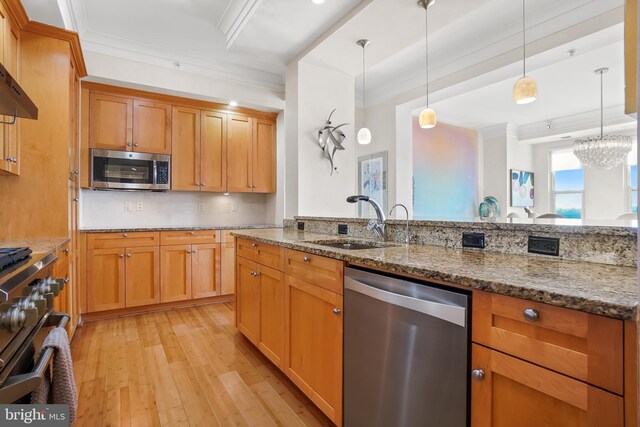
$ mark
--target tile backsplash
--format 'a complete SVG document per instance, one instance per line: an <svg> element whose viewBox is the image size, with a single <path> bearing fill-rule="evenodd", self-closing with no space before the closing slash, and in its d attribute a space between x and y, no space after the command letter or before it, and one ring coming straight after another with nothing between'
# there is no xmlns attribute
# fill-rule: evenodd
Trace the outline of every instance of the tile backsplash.
<svg viewBox="0 0 640 427"><path fill-rule="evenodd" d="M217 193L179 192L169 192L163 193L81 190L80 228L120 228L124 227L234 225L264 224L267 220L267 196L263 194L231 194L227 196Z"/></svg>

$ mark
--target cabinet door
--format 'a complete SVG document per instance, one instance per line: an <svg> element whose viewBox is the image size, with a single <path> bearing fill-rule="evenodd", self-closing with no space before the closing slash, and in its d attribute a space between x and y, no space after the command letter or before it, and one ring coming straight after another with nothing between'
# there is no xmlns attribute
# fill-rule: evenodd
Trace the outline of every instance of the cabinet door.
<svg viewBox="0 0 640 427"><path fill-rule="evenodd" d="M202 131L200 159L201 169L201 188L203 191L218 192L222 192L226 191L226 169L227 165L226 154L227 141L226 114L209 111L202 111L201 116Z"/></svg>
<svg viewBox="0 0 640 427"><path fill-rule="evenodd" d="M285 374L335 423L340 424L342 417L342 337L343 333L342 314L342 296L291 276L286 276L285 320L287 334L285 338Z"/></svg>
<svg viewBox="0 0 640 427"><path fill-rule="evenodd" d="M256 264L256 271L258 275L260 290L260 329L259 348L273 363L281 369L284 369L284 342L285 332L284 325L285 309L284 305L285 301L285 286L284 273L272 269L258 264Z"/></svg>
<svg viewBox="0 0 640 427"><path fill-rule="evenodd" d="M232 192L252 192L252 152L252 118L241 116L230 115L228 121L227 158L227 191Z"/></svg>
<svg viewBox="0 0 640 427"><path fill-rule="evenodd" d="M4 60L3 64L12 76L20 82L19 77L19 61L20 33L18 28L12 24L7 19L4 24ZM18 176L20 172L20 157L19 130L20 128L17 123L12 125L8 124L3 125L4 140L5 162L7 166L7 172ZM13 120L13 116L5 116L4 120L9 121ZM12 159L7 162L6 159Z"/></svg>
<svg viewBox="0 0 640 427"><path fill-rule="evenodd" d="M94 312L121 308L125 308L125 250L122 248L96 249L87 251L87 298L88 312Z"/></svg>
<svg viewBox="0 0 640 427"><path fill-rule="evenodd" d="M238 257L236 263L236 297L237 325L239 330L252 342L256 345L259 345L260 331L260 289L259 282L255 275L256 271L256 264L243 258Z"/></svg>
<svg viewBox="0 0 640 427"><path fill-rule="evenodd" d="M254 119L253 134L253 165L252 163L253 189L254 192L268 193L276 193L276 126L273 121L262 119Z"/></svg>
<svg viewBox="0 0 640 427"><path fill-rule="evenodd" d="M172 181L171 186L172 190L195 191L200 191L200 137L201 133L200 110L178 107L174 107L172 115L172 148L171 171Z"/></svg>
<svg viewBox="0 0 640 427"><path fill-rule="evenodd" d="M152 304L156 304L160 302L159 251L158 247L126 248L126 276L125 280L126 298L126 307L133 307Z"/></svg>
<svg viewBox="0 0 640 427"><path fill-rule="evenodd" d="M221 276L220 295L229 295L235 293L235 244L234 239L227 230L225 233L224 231L221 247Z"/></svg>
<svg viewBox="0 0 640 427"><path fill-rule="evenodd" d="M11 161L11 157L8 146L5 142L5 136L4 127L8 125L0 125L0 143L0 154L2 157L0 160L0 171L11 173L13 166L13 162ZM4 63L6 30L10 25L10 24L4 5L0 3L0 56ZM0 116L1 121L11 119L4 116Z"/></svg>
<svg viewBox="0 0 640 427"><path fill-rule="evenodd" d="M219 294L220 282L220 244L200 244L192 246L192 298L200 298L214 296Z"/></svg>
<svg viewBox="0 0 640 427"><path fill-rule="evenodd" d="M113 150L132 150L133 138L133 100L128 98L117 96L98 93L90 93L89 98L89 144L90 148L95 148Z"/></svg>
<svg viewBox="0 0 640 427"><path fill-rule="evenodd" d="M542 426L553 427L576 426L623 426L623 399L619 396L538 366L476 344L472 344L472 369L484 371L484 379L472 380L471 407L472 427L506 426L535 427Z"/></svg>
<svg viewBox="0 0 640 427"><path fill-rule="evenodd" d="M79 183L80 175L80 158L79 135L79 100L80 88L79 79L74 61L70 61L70 73L69 77L70 89L70 117L69 121L70 129L69 158L69 165L70 179Z"/></svg>
<svg viewBox="0 0 640 427"><path fill-rule="evenodd" d="M138 100L134 100L133 107L133 123L134 127L133 144L133 150L146 153L171 154L171 106L167 104Z"/></svg>
<svg viewBox="0 0 640 427"><path fill-rule="evenodd" d="M191 263L192 261L191 245L178 245L174 246L161 246L161 303L174 301L187 300L191 298L192 273Z"/></svg>

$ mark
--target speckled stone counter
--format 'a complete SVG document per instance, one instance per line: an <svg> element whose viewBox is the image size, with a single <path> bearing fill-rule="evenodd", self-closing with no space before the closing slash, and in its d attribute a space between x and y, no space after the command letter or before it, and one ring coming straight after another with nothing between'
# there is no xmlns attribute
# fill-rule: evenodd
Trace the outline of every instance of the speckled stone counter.
<svg viewBox="0 0 640 427"><path fill-rule="evenodd" d="M59 238L25 239L4 240L0 240L0 248L6 248L28 247L35 253L49 253L57 250L70 241L69 237L59 237Z"/></svg>
<svg viewBox="0 0 640 427"><path fill-rule="evenodd" d="M90 229L83 229L79 231L82 233L117 232L133 232L156 231L185 231L208 230L228 230L251 229L266 229L283 228L281 226L270 224L253 224L251 225L217 225L195 226L157 226L126 228L112 228Z"/></svg>
<svg viewBox="0 0 640 427"><path fill-rule="evenodd" d="M460 249L428 245L408 245L360 250L345 250L309 243L315 240L345 240L336 236L280 229L276 230L252 230L233 232L235 236L244 237L297 250L342 260L349 263L418 276L426 280L436 280L476 289L487 291L621 319L636 319L638 302L637 279L637 268L567 260L563 259L535 257L483 251L475 249Z"/></svg>

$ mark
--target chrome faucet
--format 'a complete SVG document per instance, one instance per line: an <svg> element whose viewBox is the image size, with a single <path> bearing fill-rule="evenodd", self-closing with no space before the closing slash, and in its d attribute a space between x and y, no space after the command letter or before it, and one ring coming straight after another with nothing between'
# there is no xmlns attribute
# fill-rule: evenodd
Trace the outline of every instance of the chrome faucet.
<svg viewBox="0 0 640 427"><path fill-rule="evenodd" d="M377 219L371 219L368 224L367 229L372 230L377 238L382 238L383 241L386 241L386 231L385 216L380 206L375 200L363 195L354 195L349 197L345 200L350 203L356 203L361 201L365 202L369 202L373 207L377 215Z"/></svg>
<svg viewBox="0 0 640 427"><path fill-rule="evenodd" d="M393 211L396 207L400 207L404 208L406 215L406 225L405 240L405 244L409 244L410 243L409 222L409 215L408 210L406 206L402 204L395 204L391 209L389 215L393 215Z"/></svg>

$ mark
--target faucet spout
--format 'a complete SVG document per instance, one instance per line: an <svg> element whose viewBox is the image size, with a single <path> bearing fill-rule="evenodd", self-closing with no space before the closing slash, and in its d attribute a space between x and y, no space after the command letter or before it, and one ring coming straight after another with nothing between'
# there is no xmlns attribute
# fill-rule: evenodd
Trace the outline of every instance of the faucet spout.
<svg viewBox="0 0 640 427"><path fill-rule="evenodd" d="M384 213L381 207L375 200L368 197L364 195L354 195L349 197L345 200L349 203L365 202L369 202L373 207L376 213L377 219L369 221L368 230L374 230L374 234L378 237L380 237L384 240L386 240L386 218Z"/></svg>

